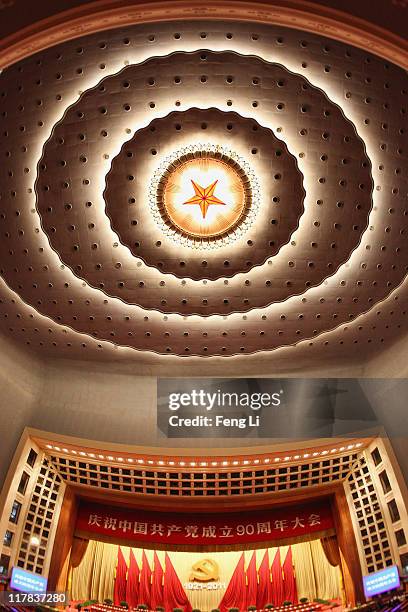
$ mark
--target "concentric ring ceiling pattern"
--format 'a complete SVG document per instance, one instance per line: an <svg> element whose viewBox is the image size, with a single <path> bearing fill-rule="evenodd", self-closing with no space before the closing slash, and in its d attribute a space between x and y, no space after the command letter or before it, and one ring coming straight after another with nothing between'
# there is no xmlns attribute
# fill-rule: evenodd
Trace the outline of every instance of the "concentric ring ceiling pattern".
<svg viewBox="0 0 408 612"><path fill-rule="evenodd" d="M77 347L103 351L115 346L176 355L232 355L268 351L306 341L323 345L343 343L341 333L350 328L363 332L358 339L368 348L374 336L373 318L390 328L388 318L405 313L407 258L406 106L407 86L404 71L354 48L309 34L265 26L197 22L141 26L94 35L53 48L7 69L1 76L1 137L0 261L4 285L1 312L7 331L17 334L35 350L45 346L62 355ZM178 159L201 159L197 172L207 168L208 185L200 185L191 172L183 189L171 182L187 231L183 232L163 215L158 176L170 174ZM204 160L209 150L214 159L234 164L244 178L231 197L216 170L213 182ZM245 192L246 205L229 223L228 203ZM187 236L193 215L206 240ZM211 201L203 207L211 186Z"/></svg>

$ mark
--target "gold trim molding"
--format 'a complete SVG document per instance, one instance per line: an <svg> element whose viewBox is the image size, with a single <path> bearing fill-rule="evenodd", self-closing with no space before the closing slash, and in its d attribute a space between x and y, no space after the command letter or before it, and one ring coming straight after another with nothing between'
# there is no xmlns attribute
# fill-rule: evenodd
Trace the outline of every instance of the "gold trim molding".
<svg viewBox="0 0 408 612"><path fill-rule="evenodd" d="M408 68L408 42L395 34L367 21L334 9L303 0L270 0L262 2L255 0L154 0L145 1L136 0L99 0L57 14L26 27L0 41L0 67L4 68L29 56L55 45L83 36L106 30L138 24L182 20L215 20L227 22L237 21L289 27L321 35L366 50L406 69Z"/></svg>

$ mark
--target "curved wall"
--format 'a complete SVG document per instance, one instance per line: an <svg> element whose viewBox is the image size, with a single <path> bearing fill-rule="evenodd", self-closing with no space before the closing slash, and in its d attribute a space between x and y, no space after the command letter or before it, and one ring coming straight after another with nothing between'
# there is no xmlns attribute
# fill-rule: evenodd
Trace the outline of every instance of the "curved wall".
<svg viewBox="0 0 408 612"><path fill-rule="evenodd" d="M163 448L197 449L230 448L252 445L268 445L283 441L264 438L260 439L237 438L225 439L168 439L158 433L156 426L156 376L149 375L145 367L143 373L135 366L90 363L42 362L20 352L0 339L1 345L1 408L0 435L2 442L0 446L0 486L3 481L19 439L26 426L59 434L98 441ZM383 380L362 382L362 386L379 420L389 435L406 479L408 479L408 463L404 439L399 437L399 424L406 420L404 399L398 387L398 380L390 379L385 385ZM363 376L363 368L349 367L316 372L311 369L302 371L298 376L307 377L332 377ZM179 365L173 368L163 369L162 376L179 376L183 374ZM271 371L270 376L294 376L293 372ZM223 370L223 376L234 376L233 372ZM184 376L190 375L185 369Z"/></svg>
<svg viewBox="0 0 408 612"><path fill-rule="evenodd" d="M23 430L31 420L36 410L41 386L41 363L17 349L12 345L5 342L0 336L0 490Z"/></svg>

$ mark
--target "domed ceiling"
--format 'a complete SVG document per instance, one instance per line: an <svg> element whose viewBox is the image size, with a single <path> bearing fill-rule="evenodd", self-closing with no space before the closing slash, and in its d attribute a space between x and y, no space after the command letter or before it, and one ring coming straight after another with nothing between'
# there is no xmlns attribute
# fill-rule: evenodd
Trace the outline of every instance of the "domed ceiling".
<svg viewBox="0 0 408 612"><path fill-rule="evenodd" d="M407 252L406 106L408 85L405 71L361 50L318 36L280 27L255 24L194 21L141 25L90 35L47 50L7 68L0 77L1 155L0 233L1 291L1 330L40 354L78 358L142 357L140 353L199 357L243 355L292 347L294 356L305 350L322 359L342 355L367 357L405 331Z"/></svg>

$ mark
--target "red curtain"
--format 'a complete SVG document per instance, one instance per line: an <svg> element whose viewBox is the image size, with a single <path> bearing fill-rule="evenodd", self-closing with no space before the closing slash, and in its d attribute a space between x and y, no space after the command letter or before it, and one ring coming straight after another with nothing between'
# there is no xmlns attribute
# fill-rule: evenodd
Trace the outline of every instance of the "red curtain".
<svg viewBox="0 0 408 612"><path fill-rule="evenodd" d="M166 552L165 557L165 569L164 592L164 605L166 612L172 612L173 608L180 608L184 610L184 612L192 612L192 608L175 570L168 554Z"/></svg>
<svg viewBox="0 0 408 612"><path fill-rule="evenodd" d="M228 612L229 608L235 607L241 610L245 610L246 600L246 587L245 580L244 557L244 553L242 553L222 599L218 607L221 612Z"/></svg>
<svg viewBox="0 0 408 612"><path fill-rule="evenodd" d="M163 581L164 573L157 554L155 550L154 555L154 566L152 582L151 597L151 609L155 611L157 606L163 606Z"/></svg>
<svg viewBox="0 0 408 612"><path fill-rule="evenodd" d="M257 602L257 594L258 584L257 580L256 557L256 552L254 551L250 562L247 568L246 573L246 584L247 588L246 607L251 606L256 606Z"/></svg>
<svg viewBox="0 0 408 612"><path fill-rule="evenodd" d="M81 538L74 536L72 546L70 560L70 566L73 568L77 568L80 564L86 552L89 542L89 540Z"/></svg>
<svg viewBox="0 0 408 612"><path fill-rule="evenodd" d="M259 581L257 593L257 599L256 604L258 610L262 610L266 604L272 604L273 599L272 596L272 587L270 570L269 563L269 555L268 550L266 550L261 564L258 573L259 577Z"/></svg>
<svg viewBox="0 0 408 612"><path fill-rule="evenodd" d="M278 549L271 567L272 585L272 602L275 607L281 606L284 600L284 587L280 555L280 550Z"/></svg>
<svg viewBox="0 0 408 612"><path fill-rule="evenodd" d="M151 580L152 574L145 551L143 551L142 556L142 568L140 576L139 595L139 604L143 604L147 605L150 610L151 606Z"/></svg>
<svg viewBox="0 0 408 612"><path fill-rule="evenodd" d="M327 537L323 537L320 541L326 557L328 561L331 565L335 567L340 565L341 561L337 538L336 536L328 536Z"/></svg>
<svg viewBox="0 0 408 612"><path fill-rule="evenodd" d="M126 601L126 590L127 568L126 562L120 547L118 549L118 553L116 570L114 588L114 604L119 605L121 601Z"/></svg>
<svg viewBox="0 0 408 612"><path fill-rule="evenodd" d="M292 549L293 548L289 547L283 567L284 581L284 600L292 602L294 604L298 603L298 598L297 589L292 556Z"/></svg>
<svg viewBox="0 0 408 612"><path fill-rule="evenodd" d="M139 578L140 572L139 567L135 558L133 551L131 549L130 554L130 558L128 575L126 593L126 600L129 604L129 608L135 608L139 602L138 598L139 594Z"/></svg>

